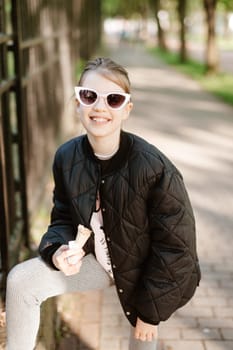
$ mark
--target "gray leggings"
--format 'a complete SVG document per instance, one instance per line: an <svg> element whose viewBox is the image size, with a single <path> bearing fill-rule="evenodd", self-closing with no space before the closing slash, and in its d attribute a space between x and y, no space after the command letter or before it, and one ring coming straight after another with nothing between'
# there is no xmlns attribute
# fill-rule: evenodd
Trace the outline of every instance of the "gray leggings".
<svg viewBox="0 0 233 350"><path fill-rule="evenodd" d="M53 270L49 267L39 258L31 259L17 265L11 270L8 276L7 283L6 310L7 332L7 350L32 350L35 346L40 320L40 306L43 301L50 297L72 292L103 289L111 285L111 279L105 271L92 255L85 256L79 273L72 276L65 276L62 272ZM148 342L144 342L134 339L132 330L131 332L129 346L129 350L156 350L156 341Z"/></svg>

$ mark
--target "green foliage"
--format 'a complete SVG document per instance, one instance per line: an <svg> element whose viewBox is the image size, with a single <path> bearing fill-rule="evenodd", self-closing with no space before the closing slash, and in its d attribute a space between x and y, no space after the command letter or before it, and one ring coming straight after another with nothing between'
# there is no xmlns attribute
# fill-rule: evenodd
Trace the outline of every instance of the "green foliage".
<svg viewBox="0 0 233 350"><path fill-rule="evenodd" d="M141 0L102 0L102 12L104 17L110 17L121 16L127 18L132 17L135 13L139 14L143 14L146 10L148 5L148 0L143 1Z"/></svg>
<svg viewBox="0 0 233 350"><path fill-rule="evenodd" d="M152 11L155 7L156 0L102 0L102 12L104 17L109 17L120 16L127 17L125 18L132 17L136 13L141 14L150 8ZM163 9L165 9L171 13L175 13L177 5L177 1L171 0L160 0L160 4ZM187 3L189 12L201 10L203 9L203 0L197 0L195 1L188 1ZM233 0L218 0L217 2L218 8L227 11L233 11Z"/></svg>
<svg viewBox="0 0 233 350"><path fill-rule="evenodd" d="M131 17L134 13L142 14L149 10L153 13L156 6L156 2L159 0L102 0L102 12L105 17L112 17L116 16ZM177 6L177 1L173 0L160 0L160 7L166 10L171 14L175 13ZM195 1L188 1L187 4L190 11L193 11L202 9L202 0L197 0ZM221 2L225 3L229 3L233 0L218 0Z"/></svg>
<svg viewBox="0 0 233 350"><path fill-rule="evenodd" d="M233 1L231 0L218 0L218 7L222 8L226 11L228 12L229 11L233 11Z"/></svg>
<svg viewBox="0 0 233 350"><path fill-rule="evenodd" d="M102 3L102 12L105 18L106 17L112 17L116 16L120 8L120 0L103 0Z"/></svg>
<svg viewBox="0 0 233 350"><path fill-rule="evenodd" d="M156 48L157 49L151 49L151 52L157 56L158 56L164 61L169 64L174 66L180 71L190 76L194 79L198 81L204 89L214 94L222 99L229 104L233 105L233 75L228 73L221 73L210 75L206 75L205 65L194 60L189 60L185 63L180 63L178 54L174 53L166 52L160 50Z"/></svg>
<svg viewBox="0 0 233 350"><path fill-rule="evenodd" d="M83 59L80 58L77 62L76 65L76 79L79 80L81 73L82 73L87 62Z"/></svg>

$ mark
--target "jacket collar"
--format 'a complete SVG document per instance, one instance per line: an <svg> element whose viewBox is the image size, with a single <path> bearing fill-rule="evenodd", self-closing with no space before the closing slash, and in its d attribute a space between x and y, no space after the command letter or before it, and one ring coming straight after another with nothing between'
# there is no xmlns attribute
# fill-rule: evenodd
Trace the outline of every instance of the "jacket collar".
<svg viewBox="0 0 233 350"><path fill-rule="evenodd" d="M123 167L126 162L127 162L131 148L133 144L133 138L127 132L121 131L120 140L120 144L119 149L115 155L111 158L107 160L99 160L95 155L93 151L92 147L89 142L87 135L84 136L82 144L84 154L92 161L101 167L101 175L103 176L107 176Z"/></svg>

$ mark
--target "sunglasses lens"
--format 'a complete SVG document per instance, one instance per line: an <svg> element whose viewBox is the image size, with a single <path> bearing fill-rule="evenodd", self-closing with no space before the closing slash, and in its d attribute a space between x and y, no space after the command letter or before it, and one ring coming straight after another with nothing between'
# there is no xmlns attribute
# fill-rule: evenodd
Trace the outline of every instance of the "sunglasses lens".
<svg viewBox="0 0 233 350"><path fill-rule="evenodd" d="M84 90L80 90L79 94L80 98L83 103L83 104L88 105L93 105L91 104L95 103L96 99L97 99L97 95L94 91L86 89L82 89Z"/></svg>
<svg viewBox="0 0 233 350"><path fill-rule="evenodd" d="M124 95L118 94L109 94L107 97L107 101L110 107L113 108L118 108L122 106L125 101L126 97Z"/></svg>

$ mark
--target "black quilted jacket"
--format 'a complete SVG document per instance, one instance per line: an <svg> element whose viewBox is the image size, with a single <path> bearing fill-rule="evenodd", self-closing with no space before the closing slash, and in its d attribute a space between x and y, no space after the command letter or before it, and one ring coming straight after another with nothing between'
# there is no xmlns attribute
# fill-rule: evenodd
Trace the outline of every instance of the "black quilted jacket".
<svg viewBox="0 0 233 350"><path fill-rule="evenodd" d="M51 224L43 237L39 248L42 258L46 259L46 247L51 246L57 249L59 245L64 244L75 238L78 223L90 228L90 219L95 206L97 190L100 194L105 233L113 269L116 287L124 311L131 324L135 326L137 316L147 323L156 324L167 319L178 308L185 304L193 295L200 279L200 273L196 251L195 223L191 206L181 175L171 162L156 148L140 138L132 134L122 132L121 139L127 140L127 151L119 151L114 157L112 163L103 175L98 161L92 151L86 136L81 136L70 141L59 148L56 154L53 168L55 181L54 200L54 206L51 216ZM85 248L87 253L92 250L92 236Z"/></svg>

